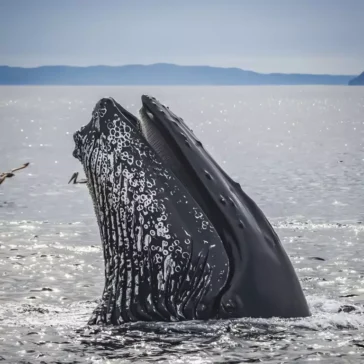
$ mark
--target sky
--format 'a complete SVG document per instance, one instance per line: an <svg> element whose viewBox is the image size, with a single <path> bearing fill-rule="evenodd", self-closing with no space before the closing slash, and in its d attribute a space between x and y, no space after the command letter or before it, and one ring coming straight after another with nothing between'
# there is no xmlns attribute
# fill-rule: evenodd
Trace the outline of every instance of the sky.
<svg viewBox="0 0 364 364"><path fill-rule="evenodd" d="M266 73L276 72L291 73L360 74L364 69L364 0L127 0L0 0L0 65L31 67L43 65L72 65L77 66L170 63L185 65L206 65L224 67L234 67Z"/></svg>

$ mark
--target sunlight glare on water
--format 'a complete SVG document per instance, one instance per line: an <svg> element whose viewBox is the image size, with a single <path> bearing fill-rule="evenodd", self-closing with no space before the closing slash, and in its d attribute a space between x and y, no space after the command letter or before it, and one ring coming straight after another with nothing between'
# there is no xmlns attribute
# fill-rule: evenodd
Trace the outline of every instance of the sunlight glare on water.
<svg viewBox="0 0 364 364"><path fill-rule="evenodd" d="M364 88L336 87L0 87L0 173L30 162L30 166L4 182L0 187L0 359L6 363L244 363L262 362L277 363L305 362L338 363L357 363L364 360L364 196L363 192ZM86 185L67 185L68 180L75 171L83 171L80 163L72 157L73 145L72 134L90 120L92 109L100 97L111 96L136 115L141 105L140 96L145 93L153 95L186 121L208 150L224 168L258 204L268 216L280 237L297 271L312 312L312 317L301 319L244 319L225 321L169 323L136 323L107 328L87 327L87 321L101 294L104 282L104 266L99 234L90 197Z"/></svg>

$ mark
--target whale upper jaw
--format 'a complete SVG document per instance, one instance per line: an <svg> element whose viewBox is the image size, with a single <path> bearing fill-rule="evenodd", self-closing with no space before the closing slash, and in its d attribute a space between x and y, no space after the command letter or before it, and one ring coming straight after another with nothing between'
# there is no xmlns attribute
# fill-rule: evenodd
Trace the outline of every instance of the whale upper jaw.
<svg viewBox="0 0 364 364"><path fill-rule="evenodd" d="M151 129L156 129L163 138L165 146L161 148L160 156L189 190L191 194L211 221L223 242L229 258L229 263L232 268L226 290L220 302L220 316L229 317L231 311L239 316L266 317L299 317L311 315L296 273L277 235L265 215L253 200L243 191L238 183L232 180L205 149L200 141L182 119L153 97L146 95L142 95L142 121ZM156 143L153 132L145 136L152 145Z"/></svg>

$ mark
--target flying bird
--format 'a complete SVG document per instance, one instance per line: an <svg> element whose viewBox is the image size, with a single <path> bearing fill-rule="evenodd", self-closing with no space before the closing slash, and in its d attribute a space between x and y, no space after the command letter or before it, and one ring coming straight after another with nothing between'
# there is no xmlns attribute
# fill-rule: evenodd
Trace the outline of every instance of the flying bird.
<svg viewBox="0 0 364 364"><path fill-rule="evenodd" d="M77 180L79 174L80 173L76 172L71 176L71 178L68 183L69 185L72 181L73 183L74 184L83 184L87 183L87 179Z"/></svg>
<svg viewBox="0 0 364 364"><path fill-rule="evenodd" d="M6 178L10 178L14 176L14 172L18 171L25 168L29 166L29 163L25 163L20 167L13 169L9 172L1 173L0 176L0 185L4 182Z"/></svg>

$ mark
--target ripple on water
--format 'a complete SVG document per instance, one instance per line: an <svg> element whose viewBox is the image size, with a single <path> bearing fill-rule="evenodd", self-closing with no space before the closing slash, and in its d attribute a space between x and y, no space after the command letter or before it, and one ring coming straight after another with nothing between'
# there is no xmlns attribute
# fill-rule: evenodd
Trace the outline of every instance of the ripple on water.
<svg viewBox="0 0 364 364"><path fill-rule="evenodd" d="M100 296L103 285L103 264L101 248L97 230L85 223L71 224L59 224L28 221L14 221L9 223L0 220L0 263L2 267L2 292L0 313L1 327L0 351L5 360L17 362L23 358L28 362L65 363L129 362L148 363L232 363L266 361L274 363L316 359L328 363L339 363L361 358L364 341L364 281L357 278L362 274L363 258L359 254L350 260L348 256L350 250L343 250L342 246L350 243L350 249L360 250L364 234L361 224L316 224L309 222L276 221L274 225L296 268L306 294L313 315L309 318L288 320L278 319L246 319L204 322L166 323L132 323L113 328L87 327L86 323Z"/></svg>

